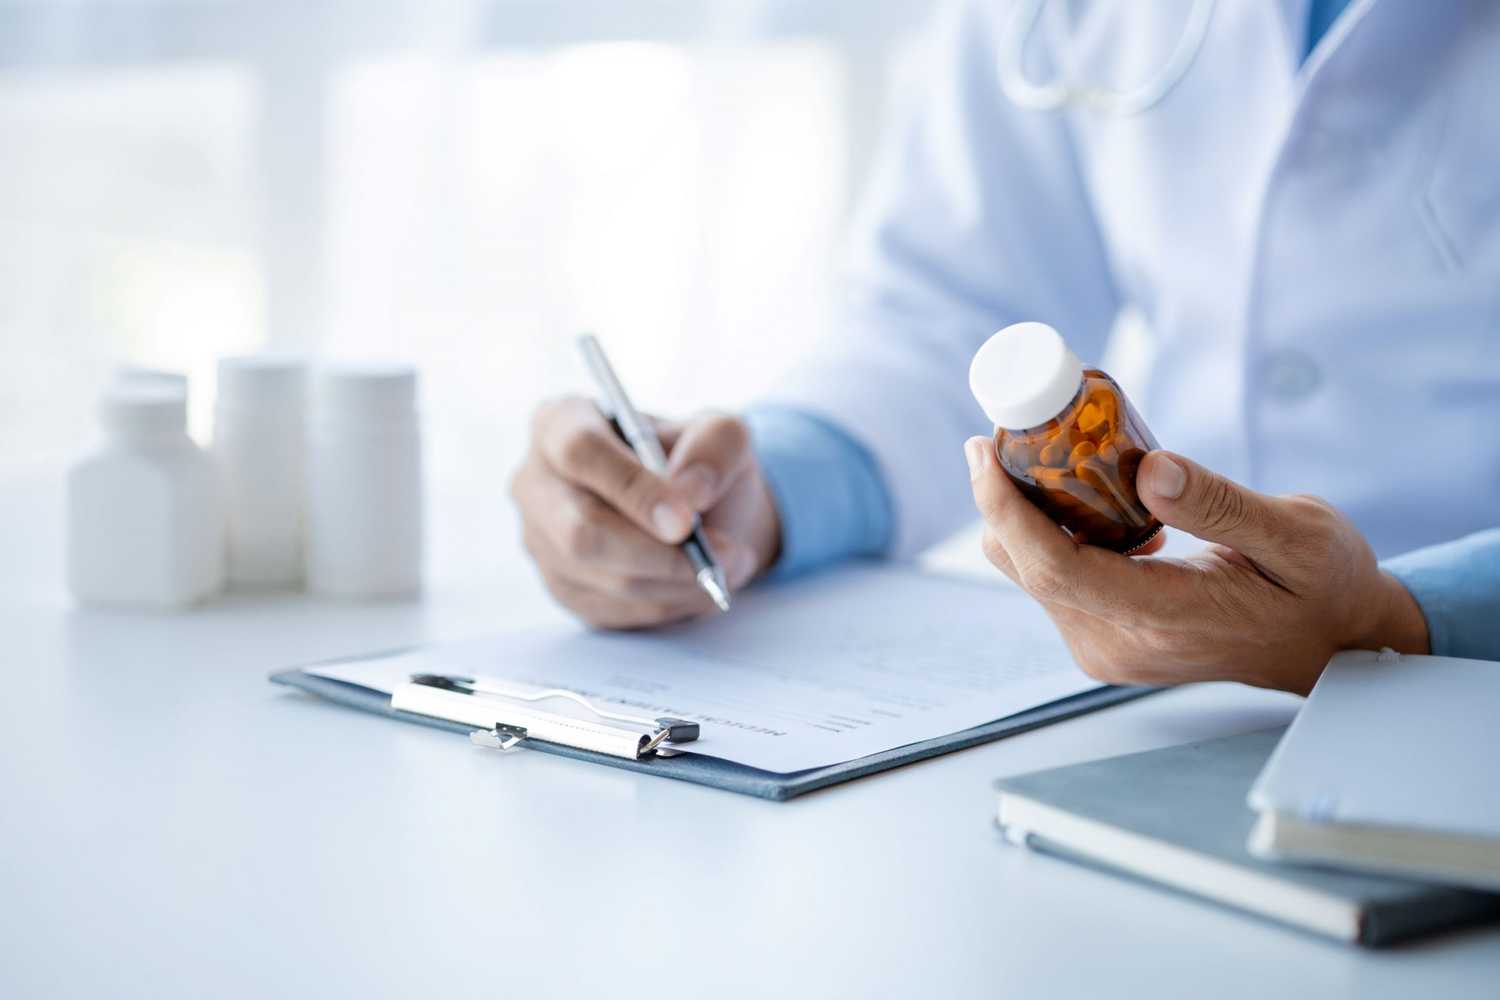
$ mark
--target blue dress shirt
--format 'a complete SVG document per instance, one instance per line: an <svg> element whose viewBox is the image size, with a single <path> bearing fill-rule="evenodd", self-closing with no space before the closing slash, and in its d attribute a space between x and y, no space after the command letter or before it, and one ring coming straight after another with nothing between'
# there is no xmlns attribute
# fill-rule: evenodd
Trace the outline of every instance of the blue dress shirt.
<svg viewBox="0 0 1500 1000"><path fill-rule="evenodd" d="M893 531L891 498L870 452L836 425L806 412L783 407L759 406L747 413L755 450L777 505L781 528L781 552L773 574L790 577L846 557L885 555Z"/></svg>

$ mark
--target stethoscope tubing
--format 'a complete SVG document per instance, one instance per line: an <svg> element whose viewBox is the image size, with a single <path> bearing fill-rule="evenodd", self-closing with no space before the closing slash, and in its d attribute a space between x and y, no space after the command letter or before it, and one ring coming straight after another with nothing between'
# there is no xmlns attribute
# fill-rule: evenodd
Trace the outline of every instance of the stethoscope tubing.
<svg viewBox="0 0 1500 1000"><path fill-rule="evenodd" d="M1055 111L1074 106L1116 116L1127 116L1141 113L1161 102L1180 83L1202 48L1217 0L1194 0L1178 42L1160 71L1136 87L1121 91L1079 84L1060 78L1041 84L1027 78L1024 62L1026 49L1034 34L1047 0L1019 0L1006 28L999 56L999 76L1004 95L1016 106L1028 110Z"/></svg>

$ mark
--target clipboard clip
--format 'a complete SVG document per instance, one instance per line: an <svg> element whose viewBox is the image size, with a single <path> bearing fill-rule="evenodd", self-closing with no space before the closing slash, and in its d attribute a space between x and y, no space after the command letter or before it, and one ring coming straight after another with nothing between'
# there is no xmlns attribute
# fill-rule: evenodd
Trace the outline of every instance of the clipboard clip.
<svg viewBox="0 0 1500 1000"><path fill-rule="evenodd" d="M520 744L529 736L526 727L497 723L493 729L475 729L469 733L470 742L477 746L497 750L501 752L512 752L521 748ZM661 743L670 738L668 729L663 728L651 734L644 744L641 744L636 752L637 758L658 751Z"/></svg>
<svg viewBox="0 0 1500 1000"><path fill-rule="evenodd" d="M541 689L501 681L454 675L424 673L412 675L406 691L393 695L393 707L480 726L469 733L473 744L505 752L516 750L529 738L638 760L654 754L672 755L674 751L662 744L690 743L700 736L698 723L673 717L647 718L623 714L598 707L580 693L560 688ZM628 729L522 707L516 703L538 702L559 698L579 705L605 723L623 723ZM441 706L431 701L453 695L466 696ZM414 697L421 690L447 693L430 697Z"/></svg>
<svg viewBox="0 0 1500 1000"><path fill-rule="evenodd" d="M496 724L495 729L476 729L470 732L470 740L474 745L493 749L503 752L509 752L519 749L519 744L527 737L527 731L524 727Z"/></svg>

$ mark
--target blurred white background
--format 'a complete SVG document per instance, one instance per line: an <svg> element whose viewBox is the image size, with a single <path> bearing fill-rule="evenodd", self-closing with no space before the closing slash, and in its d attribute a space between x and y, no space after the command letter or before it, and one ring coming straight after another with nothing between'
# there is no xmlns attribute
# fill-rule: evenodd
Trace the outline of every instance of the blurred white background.
<svg viewBox="0 0 1500 1000"><path fill-rule="evenodd" d="M119 362L182 370L193 376L193 428L208 433L217 356L266 349L332 357L406 358L421 365L431 485L455 505L498 504L496 468L516 461L531 406L545 394L583 386L570 339L582 327L599 331L643 406L671 412L742 403L775 375L785 351L827 322L840 236L893 98L905 89L931 3L897 0L0 0L0 454L10 462L52 464L88 442L95 393Z"/></svg>

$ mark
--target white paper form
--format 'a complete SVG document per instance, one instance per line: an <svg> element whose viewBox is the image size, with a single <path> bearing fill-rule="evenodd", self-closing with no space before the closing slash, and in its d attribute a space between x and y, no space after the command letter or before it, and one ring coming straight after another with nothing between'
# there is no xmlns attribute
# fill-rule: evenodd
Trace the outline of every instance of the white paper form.
<svg viewBox="0 0 1500 1000"><path fill-rule="evenodd" d="M960 731L1099 686L1079 670L1044 612L1019 590L873 564L861 565L738 593L732 612L653 633L609 633L567 628L531 631L307 669L311 673L389 692L416 672L450 673L566 688L634 715L679 717L701 723L701 737L689 750L781 774L829 765Z"/></svg>

